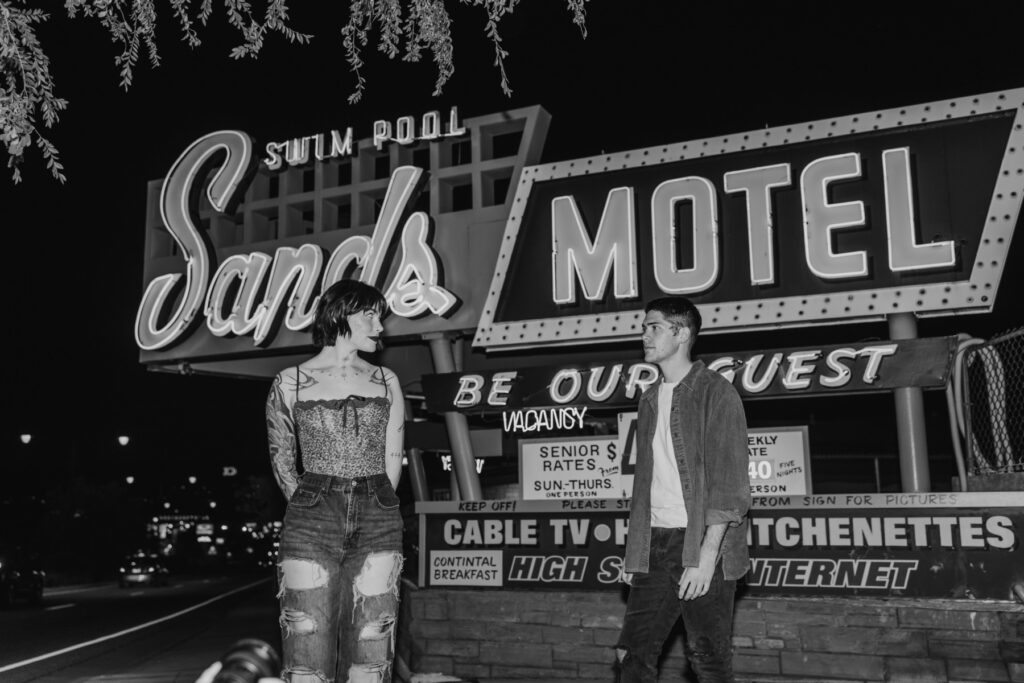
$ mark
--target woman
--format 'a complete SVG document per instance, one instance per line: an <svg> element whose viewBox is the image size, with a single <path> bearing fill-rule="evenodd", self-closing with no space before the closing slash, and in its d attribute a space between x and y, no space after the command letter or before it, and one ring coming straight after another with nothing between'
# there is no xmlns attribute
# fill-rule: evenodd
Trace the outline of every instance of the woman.
<svg viewBox="0 0 1024 683"><path fill-rule="evenodd" d="M313 328L313 343L321 349L317 356L277 374L266 405L269 447L276 480L288 500L280 546L279 570L284 679L293 683L321 683L325 681L391 681L400 574L402 521L395 492L400 478L403 455L404 400L394 372L360 358L359 352L374 353L378 348L386 300L377 289L358 281L342 280L325 291L318 302Z"/></svg>

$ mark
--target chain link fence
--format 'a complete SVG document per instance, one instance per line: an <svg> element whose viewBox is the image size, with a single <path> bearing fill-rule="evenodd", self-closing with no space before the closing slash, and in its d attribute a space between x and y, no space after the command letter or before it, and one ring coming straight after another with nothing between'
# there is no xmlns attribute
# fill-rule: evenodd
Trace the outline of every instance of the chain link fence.
<svg viewBox="0 0 1024 683"><path fill-rule="evenodd" d="M1024 327L1016 328L966 350L963 357L964 379L964 398L968 473L972 475L1024 473Z"/></svg>

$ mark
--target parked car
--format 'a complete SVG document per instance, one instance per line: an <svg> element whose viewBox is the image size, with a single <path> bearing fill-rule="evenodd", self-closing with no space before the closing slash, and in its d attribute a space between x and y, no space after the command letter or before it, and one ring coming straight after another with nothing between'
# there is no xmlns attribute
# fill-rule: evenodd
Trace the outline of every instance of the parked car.
<svg viewBox="0 0 1024 683"><path fill-rule="evenodd" d="M41 570L33 557L21 548L13 547L9 548L0 548L0 605L10 605L19 600L23 600L33 604L38 604L42 601L45 579L45 572Z"/></svg>
<svg viewBox="0 0 1024 683"><path fill-rule="evenodd" d="M166 586L169 581L169 572L166 566L159 556L155 554L137 553L126 557L119 570L119 587L124 588L134 585Z"/></svg>

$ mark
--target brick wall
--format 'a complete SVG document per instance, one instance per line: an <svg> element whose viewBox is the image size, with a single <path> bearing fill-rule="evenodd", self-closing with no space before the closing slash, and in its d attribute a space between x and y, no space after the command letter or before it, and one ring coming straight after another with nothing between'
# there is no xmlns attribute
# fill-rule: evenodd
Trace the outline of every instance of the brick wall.
<svg viewBox="0 0 1024 683"><path fill-rule="evenodd" d="M1024 682L1024 608L1009 602L854 598L747 598L737 600L734 637L736 671L741 681L891 682L950 683ZM480 680L525 679L552 681L613 681L614 646L621 625L625 594L612 591L551 592L419 589L408 583L404 588L398 652L415 672L437 672ZM660 682L686 681L686 663L678 633L666 647Z"/></svg>

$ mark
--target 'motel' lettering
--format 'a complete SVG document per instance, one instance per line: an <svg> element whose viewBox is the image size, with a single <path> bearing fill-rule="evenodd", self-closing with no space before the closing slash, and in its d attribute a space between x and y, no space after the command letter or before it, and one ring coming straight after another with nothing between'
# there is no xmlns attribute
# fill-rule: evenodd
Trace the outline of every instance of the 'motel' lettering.
<svg viewBox="0 0 1024 683"><path fill-rule="evenodd" d="M585 299L596 302L604 297L610 277L614 299L629 299L638 296L638 272L634 193L631 187L617 187L610 190L593 240L572 195L560 196L551 200L552 240L552 300L559 304L576 304L578 283ZM652 193L650 222L654 279L665 294L695 295L713 288L720 273L718 198L715 185L708 178L690 176L663 181ZM868 253L862 250L836 253L833 248L837 232L866 227L864 201L829 202L829 188L833 183L862 177L861 154L852 152L813 160L802 169L799 178L802 208L803 251L808 270L824 282L858 278L868 275ZM954 241L917 243L909 147L883 150L882 155L888 266L893 273L944 268L956 264L956 249ZM726 193L742 193L746 197L750 284L759 286L776 285L772 191L792 185L792 164L783 163L724 173L723 184ZM693 266L678 268L674 235L678 204L689 205L693 222Z"/></svg>

